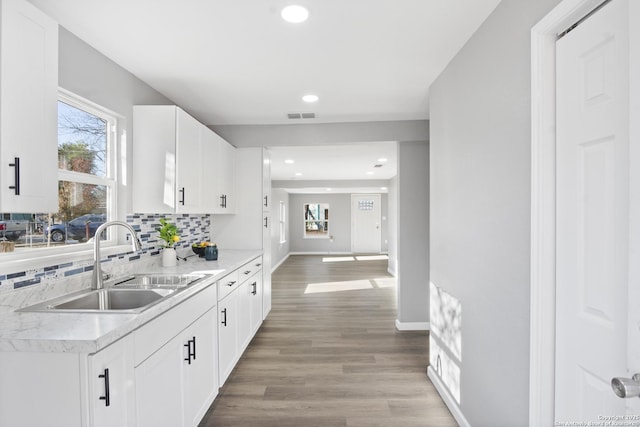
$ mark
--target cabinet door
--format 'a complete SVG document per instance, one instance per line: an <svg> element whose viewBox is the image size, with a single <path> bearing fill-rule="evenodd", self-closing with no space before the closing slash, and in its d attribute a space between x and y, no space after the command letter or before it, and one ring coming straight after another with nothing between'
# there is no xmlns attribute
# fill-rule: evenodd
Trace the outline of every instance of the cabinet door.
<svg viewBox="0 0 640 427"><path fill-rule="evenodd" d="M202 128L202 158L201 160L203 173L202 182L202 193L201 202L204 213L218 213L220 207L221 197L221 184L219 178L220 174L218 167L220 152L220 144L219 137L212 131L205 127Z"/></svg>
<svg viewBox="0 0 640 427"><path fill-rule="evenodd" d="M218 303L218 331L219 343L218 347L219 361L219 376L220 386L222 386L233 369L237 359L238 338L237 333L238 326L237 322L238 290L231 293Z"/></svg>
<svg viewBox="0 0 640 427"><path fill-rule="evenodd" d="M272 202L271 197L271 160L269 150L263 149L262 185L263 201L263 211L270 211Z"/></svg>
<svg viewBox="0 0 640 427"><path fill-rule="evenodd" d="M133 414L134 406L132 385L134 377L132 347L129 336L114 343L97 353L89 357L89 396L88 400L93 421L93 427L128 426L134 426Z"/></svg>
<svg viewBox="0 0 640 427"><path fill-rule="evenodd" d="M1 30L0 68L0 212L55 212L58 208L57 168L57 98L58 72L58 25L28 2L21 0L5 0L0 3Z"/></svg>
<svg viewBox="0 0 640 427"><path fill-rule="evenodd" d="M136 394L136 413L137 427L179 427L183 425L184 417L183 398L182 394L183 386L183 369L182 360L185 354L185 347L183 347L183 336L179 335L171 340L150 357L135 368Z"/></svg>
<svg viewBox="0 0 640 427"><path fill-rule="evenodd" d="M206 313L190 326L183 336L183 343L186 344L187 361L183 361L184 368L184 390L185 426L191 426L196 427L205 414L217 394L218 387L217 356L217 327L216 323L217 311L214 307Z"/></svg>
<svg viewBox="0 0 640 427"><path fill-rule="evenodd" d="M273 213L267 212L263 213L262 236L262 246L263 250L262 261L262 308L263 320L267 316L271 309L271 239L272 229L274 233L279 233L279 228L274 229L272 222L274 218L277 223L274 227L279 227L279 223L278 212Z"/></svg>
<svg viewBox="0 0 640 427"><path fill-rule="evenodd" d="M176 212L181 213L204 213L202 209L201 200L202 176L203 178L202 166L201 130L204 126L181 109L177 108L176 127L176 201Z"/></svg>
<svg viewBox="0 0 640 427"><path fill-rule="evenodd" d="M261 325L263 320L263 303L262 280L262 271L260 271L249 280L250 288L250 307L251 329L250 337L253 337Z"/></svg>
<svg viewBox="0 0 640 427"><path fill-rule="evenodd" d="M251 305L252 295L251 293L253 288L251 285L255 277L255 275L244 281L240 286L238 290L238 317L237 321L238 327L238 352L240 356L252 338L251 329Z"/></svg>

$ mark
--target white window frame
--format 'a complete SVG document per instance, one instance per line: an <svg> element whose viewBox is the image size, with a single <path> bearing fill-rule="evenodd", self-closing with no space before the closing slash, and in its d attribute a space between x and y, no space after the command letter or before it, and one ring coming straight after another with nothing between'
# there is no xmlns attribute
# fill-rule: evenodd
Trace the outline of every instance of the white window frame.
<svg viewBox="0 0 640 427"><path fill-rule="evenodd" d="M118 214L117 204L119 187L117 179L118 173L117 167L118 161L119 134L118 130L124 122L123 117L95 103L62 88L59 88L57 100L102 118L107 121L107 142L106 177L101 177L94 175L58 169L57 181L61 180L93 185L102 185L107 187L107 221L116 219ZM93 243L80 243L76 244L44 248L16 248L15 252L0 255L1 264L0 273L18 271L22 269L36 268L61 263L85 260L89 257L93 250ZM118 233L111 230L106 240L101 241L102 252L103 256L128 250L129 245L118 245Z"/></svg>
<svg viewBox="0 0 640 427"><path fill-rule="evenodd" d="M304 216L304 211L303 213L303 239L330 239L330 235L329 231L330 227L330 219L325 219L321 221L319 220L306 220ZM308 235L306 226L308 222L325 222L327 225L325 232L321 235ZM326 205L328 210L330 211L330 204L325 202L308 202L303 204L303 207L307 205Z"/></svg>

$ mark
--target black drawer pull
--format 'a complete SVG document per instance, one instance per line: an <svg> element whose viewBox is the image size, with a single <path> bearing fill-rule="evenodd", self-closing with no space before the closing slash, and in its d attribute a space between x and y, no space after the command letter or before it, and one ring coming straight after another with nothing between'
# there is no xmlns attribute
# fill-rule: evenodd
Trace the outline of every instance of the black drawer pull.
<svg viewBox="0 0 640 427"><path fill-rule="evenodd" d="M104 373L99 375L98 378L103 378L104 380L105 393L104 396L100 396L98 400L104 400L105 402L105 406L108 407L110 406L110 394L109 373L109 369L105 367L104 372Z"/></svg>
<svg viewBox="0 0 640 427"><path fill-rule="evenodd" d="M227 326L227 310L226 308L221 311L223 313L224 317L222 323L223 326Z"/></svg>
<svg viewBox="0 0 640 427"><path fill-rule="evenodd" d="M235 281L230 281L232 282L228 282L227 285L227 286L231 287L237 282Z"/></svg>
<svg viewBox="0 0 640 427"><path fill-rule="evenodd" d="M257 282L253 282L251 285L253 289L251 293L253 294L251 295L256 295L257 293Z"/></svg>
<svg viewBox="0 0 640 427"><path fill-rule="evenodd" d="M15 157L13 163L9 163L9 167L14 167L14 185L8 187L10 189L14 190L14 194L16 195L20 195L20 159L19 157Z"/></svg>
<svg viewBox="0 0 640 427"><path fill-rule="evenodd" d="M185 204L185 187L182 187L179 191L181 194L181 201L180 199L179 203L184 206Z"/></svg>

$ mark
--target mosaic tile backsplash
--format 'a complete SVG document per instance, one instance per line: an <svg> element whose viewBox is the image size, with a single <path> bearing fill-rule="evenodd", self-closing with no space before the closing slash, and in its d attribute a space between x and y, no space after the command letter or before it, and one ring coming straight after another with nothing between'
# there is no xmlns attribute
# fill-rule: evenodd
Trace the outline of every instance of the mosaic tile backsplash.
<svg viewBox="0 0 640 427"><path fill-rule="evenodd" d="M136 231L142 244L142 251L136 253L130 252L111 255L103 259L103 264L107 262L121 264L143 260L159 255L162 243L157 230L160 226L159 219L164 218L177 225L181 239L175 246L179 253L181 248L189 248L192 243L209 240L211 220L210 215L179 214L132 214L127 216L126 221L131 224ZM0 294L29 286L53 282L69 278L78 274L93 270L93 260L91 256L84 260L55 265L24 271L20 271L0 276Z"/></svg>

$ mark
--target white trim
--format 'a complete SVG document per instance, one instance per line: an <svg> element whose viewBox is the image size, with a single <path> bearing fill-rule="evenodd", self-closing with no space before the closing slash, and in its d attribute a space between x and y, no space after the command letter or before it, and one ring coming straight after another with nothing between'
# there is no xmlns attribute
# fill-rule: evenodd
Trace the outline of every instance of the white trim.
<svg viewBox="0 0 640 427"><path fill-rule="evenodd" d="M545 426L554 424L555 377L555 183L555 46L556 36L600 4L603 0L564 0L531 29L531 227L530 320L530 355L529 426Z"/></svg>
<svg viewBox="0 0 640 427"><path fill-rule="evenodd" d="M461 427L471 427L471 424L467 421L458 405L456 403L455 399L452 397L447 388L432 368L431 366L427 366L427 376L431 381L449 410L459 425Z"/></svg>
<svg viewBox="0 0 640 427"><path fill-rule="evenodd" d="M402 322L396 319L395 324L397 330L402 331L426 331L430 330L430 322Z"/></svg>
<svg viewBox="0 0 640 427"><path fill-rule="evenodd" d="M397 277L397 272L390 267L387 270L388 273L394 277L398 278Z"/></svg>
<svg viewBox="0 0 640 427"><path fill-rule="evenodd" d="M272 275L274 273L276 269L288 259L291 253L287 253L276 265L272 266L271 271Z"/></svg>

